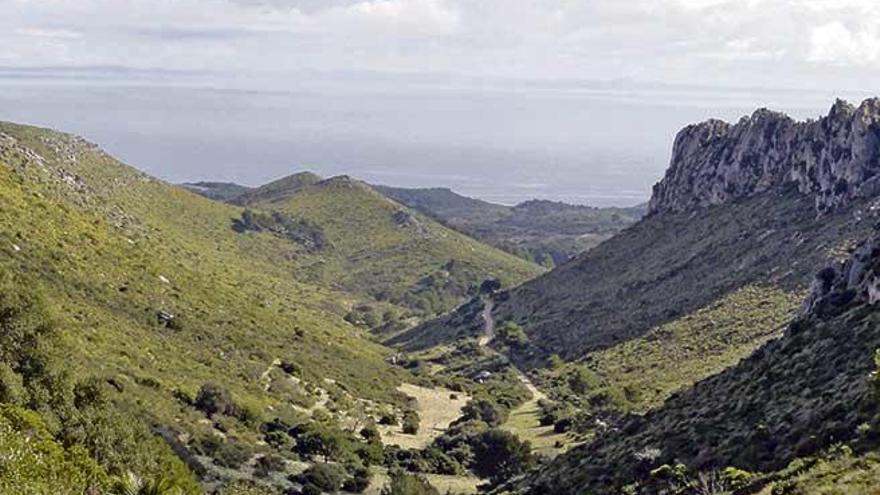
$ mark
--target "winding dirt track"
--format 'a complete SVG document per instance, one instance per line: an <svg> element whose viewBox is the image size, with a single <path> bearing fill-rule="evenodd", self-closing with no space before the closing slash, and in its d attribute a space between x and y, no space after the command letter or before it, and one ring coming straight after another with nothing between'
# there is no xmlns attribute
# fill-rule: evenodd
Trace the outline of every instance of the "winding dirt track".
<svg viewBox="0 0 880 495"><path fill-rule="evenodd" d="M484 307L481 313L481 317L483 321L483 334L479 337L478 342L479 346L499 355L505 360L516 373L519 379L529 390L533 397L531 401L537 402L539 400L546 398L546 395L537 388L527 375L526 375L518 368L511 363L507 357L492 349L489 345L495 338L495 323L492 314L494 307L494 302L491 297L484 298Z"/></svg>

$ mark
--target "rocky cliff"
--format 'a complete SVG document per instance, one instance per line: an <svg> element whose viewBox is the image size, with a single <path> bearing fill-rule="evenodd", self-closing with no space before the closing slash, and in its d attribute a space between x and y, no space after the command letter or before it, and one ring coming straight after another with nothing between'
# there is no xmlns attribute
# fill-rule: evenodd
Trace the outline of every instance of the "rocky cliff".
<svg viewBox="0 0 880 495"><path fill-rule="evenodd" d="M684 128L675 139L670 167L665 176L654 188L649 212L682 211L743 197L793 183L801 193L813 196L819 213L833 210L856 198L872 197L880 193L880 99L865 100L858 108L840 99L833 105L828 115L816 121L799 122L783 114L762 109L734 124L712 120Z"/></svg>

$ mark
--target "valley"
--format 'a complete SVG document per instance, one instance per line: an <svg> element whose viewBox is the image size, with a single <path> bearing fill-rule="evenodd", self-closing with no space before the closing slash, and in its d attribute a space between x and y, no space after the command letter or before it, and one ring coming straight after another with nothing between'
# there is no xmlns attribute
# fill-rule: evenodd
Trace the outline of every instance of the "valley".
<svg viewBox="0 0 880 495"><path fill-rule="evenodd" d="M21 453L0 467L0 492L48 493L62 483L69 494L192 493L243 495L351 493L398 495L446 493L546 494L858 493L877 482L880 408L877 368L880 247L876 230L880 214L874 182L880 157L880 104L870 99L857 107L840 101L819 121L800 122L762 109L732 125L713 120L684 128L674 142L671 165L646 208L592 208L540 201L504 206L458 195L447 189L406 189L371 185L350 176L322 177L302 171L254 188L212 181L173 186L129 167L80 137L22 125L0 123L0 446Z"/></svg>

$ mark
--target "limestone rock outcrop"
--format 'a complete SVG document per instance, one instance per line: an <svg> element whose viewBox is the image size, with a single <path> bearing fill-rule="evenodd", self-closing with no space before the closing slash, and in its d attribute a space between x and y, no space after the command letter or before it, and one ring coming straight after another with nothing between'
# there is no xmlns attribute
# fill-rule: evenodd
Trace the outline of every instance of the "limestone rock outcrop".
<svg viewBox="0 0 880 495"><path fill-rule="evenodd" d="M834 104L828 115L818 120L799 122L783 114L761 109L733 124L712 120L686 127L676 136L670 166L665 176L654 188L649 207L651 213L666 211L686 211L743 197L789 184L794 184L801 193L814 196L817 210L821 213L834 210L857 198L877 196L880 191L880 99L866 99L858 108L840 99Z"/></svg>

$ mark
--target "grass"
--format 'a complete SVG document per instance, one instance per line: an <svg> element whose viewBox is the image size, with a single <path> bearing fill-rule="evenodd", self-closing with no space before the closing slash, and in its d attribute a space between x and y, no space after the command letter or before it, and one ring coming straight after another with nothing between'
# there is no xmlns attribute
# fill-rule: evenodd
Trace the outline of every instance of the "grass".
<svg viewBox="0 0 880 495"><path fill-rule="evenodd" d="M468 398L449 399L450 391L398 385L429 382L384 361L391 352L362 327L348 322L352 309L368 304L385 309L427 300L425 307L411 307L409 316L448 309L483 280L495 276L513 284L542 271L537 266L463 236L393 202L358 183L344 179L319 182L307 177L285 182L269 192L282 195L293 182L301 192L278 208L314 219L329 236L330 250L310 250L270 232L238 232L232 228L245 208L216 202L154 179L123 164L76 137L31 127L0 123L0 270L19 273L27 283L43 289L61 328L61 345L54 351L75 377L95 376L113 384L115 406L186 441L215 435L246 449L251 456L269 451L259 424L277 417L296 422L323 410L342 425L391 409L400 410L415 395L422 414L420 436L400 436L425 446L454 420ZM240 415L208 418L190 404L201 386L210 382L228 391ZM159 321L160 312L174 315L171 323Z"/></svg>
<svg viewBox="0 0 880 495"><path fill-rule="evenodd" d="M423 474L430 484L442 494L461 495L470 495L478 493L478 486L484 481L480 479L472 476L459 476L432 474ZM389 479L387 473L383 470L377 470L373 477L370 485L364 493L367 495L379 495L383 487L388 483Z"/></svg>
<svg viewBox="0 0 880 495"><path fill-rule="evenodd" d="M586 384L588 389L584 394L594 398L602 397L612 400L619 409L634 412L644 412L659 405L674 392L736 364L740 360L753 352L768 340L781 335L783 328L799 306L803 295L768 286L753 285L744 287L693 313L655 328L642 337L590 354L584 362L566 366L550 375L550 382L564 389L570 389L567 378L580 366L595 374L596 383Z"/></svg>
<svg viewBox="0 0 880 495"><path fill-rule="evenodd" d="M420 427L416 435L403 434L400 425L393 426L379 425L383 443L387 445L396 445L408 449L422 449L431 444L433 440L447 430L450 424L461 416L461 410L470 399L466 394L442 388L430 388L404 383L397 390L415 400L415 409L419 415L420 421Z"/></svg>
<svg viewBox="0 0 880 495"><path fill-rule="evenodd" d="M537 394L533 392L533 398L512 410L509 415L507 420L500 428L515 434L522 440L530 442L534 452L549 457L554 457L574 445L574 439L565 433L554 433L554 425L546 426L540 426L540 409L537 402L542 398L544 394Z"/></svg>
<svg viewBox="0 0 880 495"><path fill-rule="evenodd" d="M544 368L550 355L557 354L567 361L577 361L596 351L644 336L653 329L702 309L745 286L761 284L791 292L806 290L814 274L829 262L829 251L849 239L862 239L871 234L872 224L853 213L858 210L867 210L864 204L854 204L851 209L816 218L812 199L792 191L774 190L745 199L687 213L651 215L569 263L511 290L507 298L499 301L494 312L497 321L513 320L524 328L533 344L511 355L524 368ZM457 328L444 330L450 336L455 335Z"/></svg>
<svg viewBox="0 0 880 495"><path fill-rule="evenodd" d="M267 234L239 235L229 227L242 209L212 201L145 176L74 137L34 128L4 124L0 126L0 251L0 270L14 271L45 292L62 329L63 347L55 350L75 376L94 375L117 383L119 407L132 411L145 420L191 434L203 431L205 416L178 399L193 396L204 382L216 382L229 390L236 402L260 418L270 417L296 400L284 388L267 390L261 376L278 359L298 364L304 384L324 384L325 377L335 381L334 388L376 403L402 404L404 399L395 389L408 374L383 362L389 350L368 340L368 335L342 319L357 297L319 285L302 277L289 243ZM226 436L255 446L261 436L254 426L232 422ZM171 329L156 320L160 310L177 316Z"/></svg>

